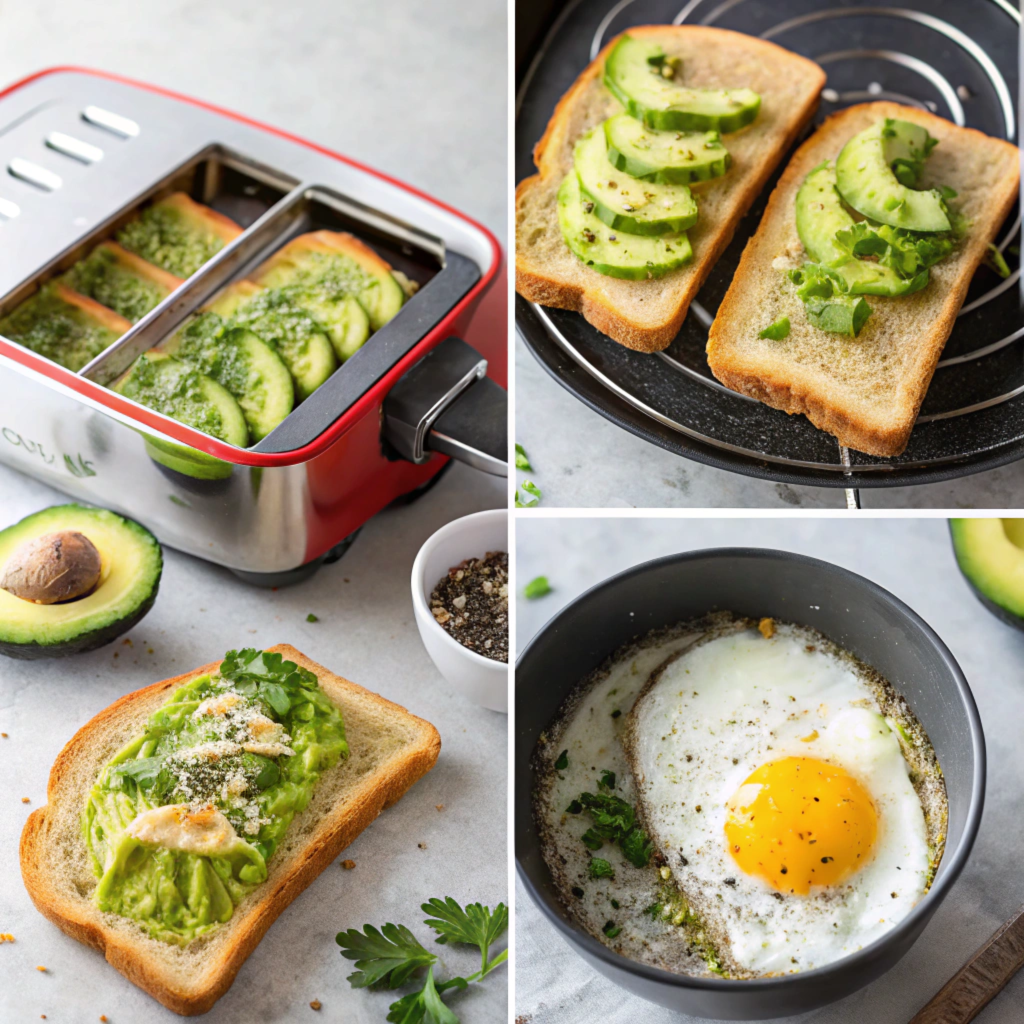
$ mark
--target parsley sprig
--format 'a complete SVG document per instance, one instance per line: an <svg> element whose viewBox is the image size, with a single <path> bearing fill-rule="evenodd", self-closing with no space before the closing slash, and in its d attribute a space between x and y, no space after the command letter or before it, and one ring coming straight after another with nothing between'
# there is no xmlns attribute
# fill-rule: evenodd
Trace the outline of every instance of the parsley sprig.
<svg viewBox="0 0 1024 1024"><path fill-rule="evenodd" d="M436 931L438 944L458 943L478 946L481 953L481 969L467 978L455 977L439 982L434 979L434 968L438 961L437 956L424 948L407 927L388 923L378 929L372 926L340 932L336 938L344 958L355 961L356 970L347 978L354 988L376 987L394 989L406 984L419 969L427 968L421 987L391 1004L386 1020L392 1024L459 1024L459 1019L441 999L441 993L451 989L462 990L483 978L508 958L507 948L490 959L490 948L508 927L508 910L502 903L493 910L476 902L463 907L450 897L445 899L433 898L421 907L430 916L424 922Z"/></svg>
<svg viewBox="0 0 1024 1024"><path fill-rule="evenodd" d="M221 664L220 675L231 682L238 693L264 701L282 718L288 715L293 706L310 700L302 691L317 689L317 676L293 662L284 660L282 654L254 649L230 650Z"/></svg>

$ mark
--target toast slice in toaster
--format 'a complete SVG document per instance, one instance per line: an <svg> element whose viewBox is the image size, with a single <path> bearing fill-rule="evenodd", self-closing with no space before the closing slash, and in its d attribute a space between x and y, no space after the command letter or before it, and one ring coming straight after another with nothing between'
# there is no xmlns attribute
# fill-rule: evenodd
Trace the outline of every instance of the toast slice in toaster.
<svg viewBox="0 0 1024 1024"><path fill-rule="evenodd" d="M109 308L134 324L183 283L182 279L126 250L115 242L105 242L98 246L87 256L76 263L61 279L67 286Z"/></svg>
<svg viewBox="0 0 1024 1024"><path fill-rule="evenodd" d="M368 246L350 234L323 230L302 235L292 240L257 269L250 277L257 283L270 288L286 287L297 302L314 314L329 329L340 359L345 360L363 343L349 325L352 318L361 319L351 300L364 310L372 330L377 331L398 312L405 300L405 293L392 272L391 266Z"/></svg>
<svg viewBox="0 0 1024 1024"><path fill-rule="evenodd" d="M225 216L179 192L171 195L147 207L116 234L117 242L125 248L162 269L183 279L191 276L229 242L242 233L242 228Z"/></svg>
<svg viewBox="0 0 1024 1024"><path fill-rule="evenodd" d="M341 713L349 756L322 770L306 807L295 815L260 872L264 880L231 886L239 898L199 940L173 944L154 937L132 918L102 911L97 904L98 878L83 829L83 808L106 766L143 734L150 719L176 693L202 675L219 671L219 661L126 695L84 725L61 752L50 773L46 805L32 813L23 830L20 849L22 877L36 908L68 935L100 951L117 970L168 1008L184 1016L204 1013L227 991L244 962L276 919L384 809L396 804L414 783L435 766L441 741L435 727L395 704L327 670L287 644L268 649L315 675L320 692L315 695ZM387 864L364 867L384 885ZM187 883L176 888L179 899L188 900ZM342 882L338 873L328 884L335 888Z"/></svg>
<svg viewBox="0 0 1024 1024"><path fill-rule="evenodd" d="M943 347L952 330L971 281L989 245L1017 199L1020 153L1012 144L954 124L926 111L885 101L851 106L831 116L797 151L772 194L758 230L750 240L709 332L707 355L712 373L726 386L789 413L799 413L849 447L875 456L898 456L906 446ZM786 271L797 271L807 256L797 228L797 194L810 173L838 156L850 140L881 122L919 126L937 141L924 162L922 185L952 191L950 206L967 225L949 254L930 267L928 283L909 295L864 294L871 313L855 337L814 327ZM760 332L785 316L790 323L786 337L774 340ZM860 269L881 265L866 263Z"/></svg>
<svg viewBox="0 0 1024 1024"><path fill-rule="evenodd" d="M320 386L338 367L338 360L330 338L307 311L291 302L283 292L263 288L250 281L242 280L231 285L218 294L205 308L236 325L247 328L277 352L285 364L294 382L296 403L302 401Z"/></svg>
<svg viewBox="0 0 1024 1024"><path fill-rule="evenodd" d="M16 307L7 317L0 321L0 335L29 349L76 373L131 328L130 321L92 299L78 293L59 282L52 281Z"/></svg>

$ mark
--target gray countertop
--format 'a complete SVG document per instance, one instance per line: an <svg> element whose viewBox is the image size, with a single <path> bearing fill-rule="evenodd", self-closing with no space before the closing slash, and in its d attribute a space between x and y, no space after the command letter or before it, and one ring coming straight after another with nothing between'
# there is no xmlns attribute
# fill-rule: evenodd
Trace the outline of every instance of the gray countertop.
<svg viewBox="0 0 1024 1024"><path fill-rule="evenodd" d="M532 480L543 490L543 507L734 508L770 508L845 509L844 490L769 482L726 471L677 456L630 433L597 414L552 380L517 335L515 348L516 396L516 440L527 449L535 472L517 475ZM1012 508L1024 505L1024 460L994 470L941 483L909 487L861 490L863 508Z"/></svg>
<svg viewBox="0 0 1024 1024"><path fill-rule="evenodd" d="M382 1024L394 995L352 990L333 935L342 928L401 921L444 957L443 977L475 971L479 957L464 949L434 946L418 905L429 897L451 895L462 902L507 903L505 717L473 706L449 688L434 668L418 637L410 599L409 576L417 549L434 530L460 515L505 504L505 482L456 465L436 488L413 505L383 512L368 524L344 558L298 587L272 592L248 588L222 569L168 550L161 592L151 613L122 642L77 658L30 663L0 660L0 761L8 783L0 800L0 931L15 934L16 943L0 945L0 1021L89 1022L105 1014L111 1024L178 1020L105 964L101 955L67 938L35 912L20 881L16 844L27 813L44 802L47 774L57 753L80 725L121 695L222 655L229 647L290 642L314 659L436 724L443 739L437 767L363 833L343 854L357 863L351 872L333 865L283 913L242 969L234 986L204 1019L221 1024L331 1020ZM228 0L216 4L172 0L156 5L110 0L98 7L70 0L1 5L0 66L5 84L49 65L78 64L116 72L214 102L343 152L425 190L483 222L504 240L506 229L507 8L503 2L417 4L404 0L381 4ZM0 469L0 527L65 497L6 469ZM466 1024L505 1019L507 971L501 968L482 985L448 999ZM307 1006L316 998L324 1005L319 1016Z"/></svg>
<svg viewBox="0 0 1024 1024"><path fill-rule="evenodd" d="M996 620L974 597L956 568L945 520L725 519L534 519L521 515L517 522L517 574L522 582L546 574L555 590L544 599L517 602L517 651L559 610L586 588L639 562L681 550L732 545L752 545L790 550L828 560L869 578L902 599L934 628L960 663L977 700L985 732L989 760L986 805L980 833L968 865L924 933L900 963L876 983L832 1006L794 1019L809 1024L905 1024L1024 900L1024 884L1017 855L1022 846L1020 802L1024 786L1024 763L1020 756L1020 724L1024 711L1020 666L1024 660L1024 634ZM534 1024L588 1024L596 1020L614 1024L643 1020L647 1024L678 1024L691 1019L644 1002L602 978L567 946L517 883L516 1012ZM979 1024L1019 1024L1024 1012L1024 977L1022 973L977 1018Z"/></svg>

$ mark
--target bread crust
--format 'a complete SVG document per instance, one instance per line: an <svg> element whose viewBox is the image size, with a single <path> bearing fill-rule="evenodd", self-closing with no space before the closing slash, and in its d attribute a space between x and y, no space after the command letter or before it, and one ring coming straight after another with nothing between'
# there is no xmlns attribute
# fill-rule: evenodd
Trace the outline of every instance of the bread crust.
<svg viewBox="0 0 1024 1024"><path fill-rule="evenodd" d="M788 413L805 415L815 426L834 435L842 445L874 456L893 457L904 451L945 343L951 333L973 277L991 241L1016 201L1019 174L1017 147L970 128L961 128L929 112L886 101L854 105L834 114L798 149L773 191L757 231L747 243L736 272L709 331L707 358L714 376L727 387ZM925 126L932 133L954 134L972 144L1012 151L1014 173L1003 181L1001 190L993 196L987 223L969 232L956 278L921 338L912 362L900 380L900 406L883 422L868 408L838 401L834 392L798 363L785 368L784 372L738 353L730 343L743 318L743 298L750 281L780 254L772 249L771 231L777 218L794 219L794 194L808 173L822 161L827 146L833 159L853 133L848 122L860 123L865 117L906 119Z"/></svg>
<svg viewBox="0 0 1024 1024"><path fill-rule="evenodd" d="M704 189L725 186L736 201L730 216L705 231L690 263L656 280L678 289L669 315L655 319L633 316L603 293L602 284L610 279L586 267L570 254L585 279L581 284L539 264L517 239L516 253L516 291L526 299L547 306L578 312L597 329L629 349L650 353L667 348L678 332L690 305L715 263L730 243L738 223L766 184L773 170L813 116L827 75L815 63L770 42L729 30L700 26L635 26L609 41L560 99L544 133L534 148L534 160L539 173L520 182L516 190L516 212L534 189L552 186L552 179L561 179L555 151L557 136L586 91L599 83L605 59L622 34L638 37L677 34L702 46L727 48L741 46L745 52L757 51L784 74L782 65L811 72L812 84L783 121L783 135L738 187L734 169L718 182L702 183Z"/></svg>
<svg viewBox="0 0 1024 1024"><path fill-rule="evenodd" d="M221 663L216 661L123 696L86 723L60 752L51 770L47 792L48 804L31 813L21 835L20 858L23 881L36 908L69 936L102 952L108 961L128 979L174 1012L187 1016L205 1013L230 987L239 969L279 915L382 811L397 802L413 784L433 767L440 752L441 738L433 725L412 715L403 708L331 672L285 643L268 648L316 674L325 693L337 704L340 696L368 703L414 730L416 737L367 777L319 824L308 842L280 865L272 861L268 879L255 891L253 902L243 902L224 928L233 934L190 987L186 988L138 942L141 932L111 929L91 901L91 892L72 898L56 894L47 855L48 815L56 801L71 799L83 804L85 794L67 782L76 763L87 754L99 731L121 732L126 743L173 690L201 674L215 671Z"/></svg>
<svg viewBox="0 0 1024 1024"><path fill-rule="evenodd" d="M244 231L235 221L206 205L196 202L184 192L175 192L161 201L162 205L169 206L177 209L188 218L204 226L227 244Z"/></svg>
<svg viewBox="0 0 1024 1024"><path fill-rule="evenodd" d="M55 294L64 301L80 309L106 329L123 334L132 328L131 322L107 307L61 283L56 283Z"/></svg>

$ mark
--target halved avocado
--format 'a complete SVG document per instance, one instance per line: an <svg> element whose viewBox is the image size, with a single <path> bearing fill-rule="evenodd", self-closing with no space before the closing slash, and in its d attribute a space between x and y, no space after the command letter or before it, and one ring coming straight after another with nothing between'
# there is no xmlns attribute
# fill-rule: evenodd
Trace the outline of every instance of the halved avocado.
<svg viewBox="0 0 1024 1024"><path fill-rule="evenodd" d="M162 570L162 553L157 539L141 525L105 509L70 504L51 507L31 515L0 532L0 654L21 659L59 657L91 650L109 643L136 625L151 607L156 597ZM39 598L39 587L75 570L68 558L83 550L99 558L98 580L83 595L54 603L42 603L11 593L7 587ZM85 575L95 568L86 563L80 567Z"/></svg>
<svg viewBox="0 0 1024 1024"><path fill-rule="evenodd" d="M974 592L984 606L1004 622L1024 631L1024 519L976 518L972 519L950 519L950 526L954 550L959 568Z"/></svg>

